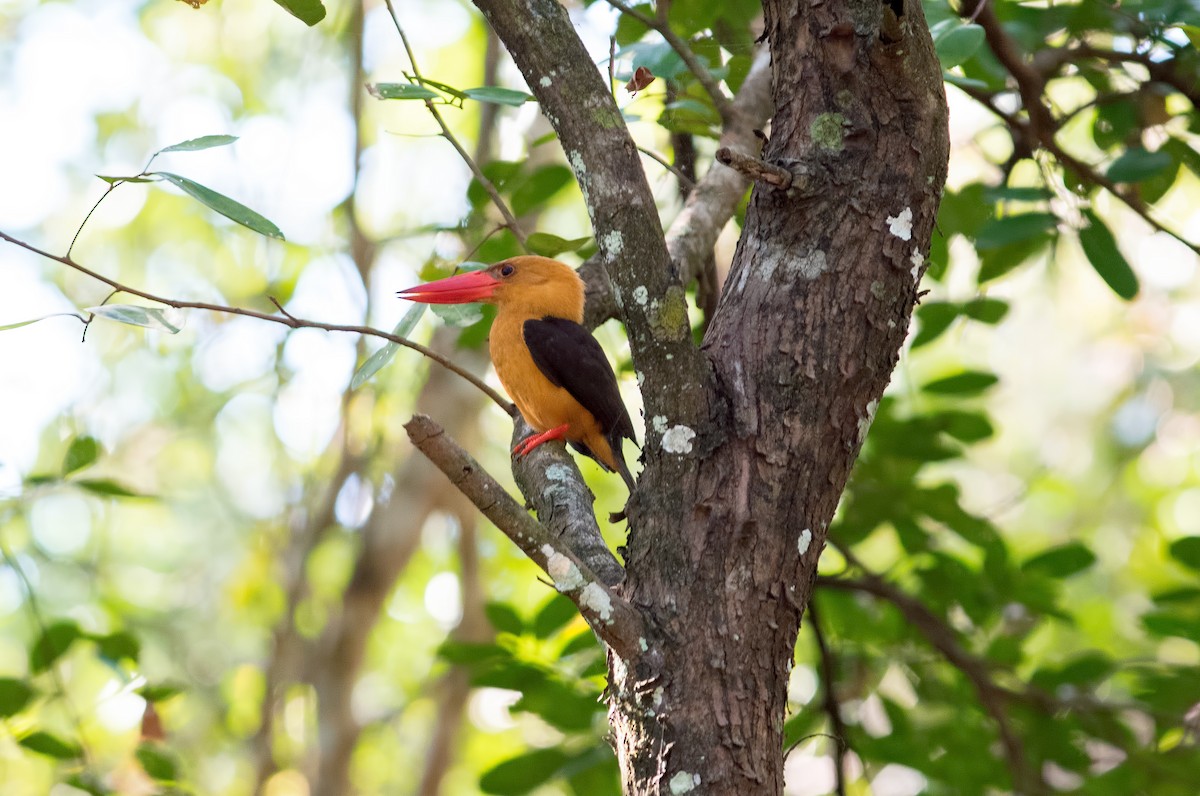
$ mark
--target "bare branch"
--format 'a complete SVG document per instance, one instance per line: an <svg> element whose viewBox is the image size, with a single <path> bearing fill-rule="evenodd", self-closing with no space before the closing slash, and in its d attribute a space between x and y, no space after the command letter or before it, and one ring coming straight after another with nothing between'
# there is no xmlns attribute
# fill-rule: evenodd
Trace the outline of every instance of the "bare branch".
<svg viewBox="0 0 1200 796"><path fill-rule="evenodd" d="M461 492L532 560L550 576L558 590L572 600L595 632L618 656L628 659L640 653L639 640L644 637L644 624L640 613L609 587L565 545L528 513L464 450L427 416L416 415L404 426L413 444L442 471Z"/></svg>
<svg viewBox="0 0 1200 796"><path fill-rule="evenodd" d="M331 324L303 319L292 316L283 317L247 309L202 302L183 301L156 295L124 284L91 270L68 257L55 255L0 231L0 238L29 251L72 268L117 290L177 309L195 309L254 318L296 328L309 328L358 334L380 338L416 351L469 382L499 405L506 413L513 414L515 410L511 403L477 376L462 368L448 358L427 347L396 335L366 326Z"/></svg>
<svg viewBox="0 0 1200 796"><path fill-rule="evenodd" d="M561 539L607 586L615 586L625 579L624 569L606 545L597 523L594 505L594 496L581 475L571 455L560 445L543 445L513 462L513 473L521 492L529 497L541 523L555 537ZM534 432L519 415L515 420L513 439L514 445Z"/></svg>

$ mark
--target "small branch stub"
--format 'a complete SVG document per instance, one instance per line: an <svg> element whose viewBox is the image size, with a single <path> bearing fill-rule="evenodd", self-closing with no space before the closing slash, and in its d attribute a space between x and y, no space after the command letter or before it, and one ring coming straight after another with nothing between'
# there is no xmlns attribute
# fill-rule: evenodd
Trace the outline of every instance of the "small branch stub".
<svg viewBox="0 0 1200 796"><path fill-rule="evenodd" d="M728 147L720 147L715 154L716 160L724 165L734 169L752 181L765 183L781 190L786 190L792 187L795 177L792 172L782 167L767 162L755 157L749 156Z"/></svg>

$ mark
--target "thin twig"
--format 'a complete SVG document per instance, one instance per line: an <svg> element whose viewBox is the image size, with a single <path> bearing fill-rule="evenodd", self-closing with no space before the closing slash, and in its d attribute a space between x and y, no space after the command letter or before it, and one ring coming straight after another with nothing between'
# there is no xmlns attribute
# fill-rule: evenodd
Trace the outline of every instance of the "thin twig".
<svg viewBox="0 0 1200 796"><path fill-rule="evenodd" d="M675 166L653 151L641 146L637 146L638 151L650 158L666 169L679 180L688 191L695 187L695 182Z"/></svg>
<svg viewBox="0 0 1200 796"><path fill-rule="evenodd" d="M517 239L522 248L528 251L526 235L522 231L516 217L506 203L495 186L484 174L481 169L463 147L452 132L432 100L426 99L425 106L441 130L441 134L454 148L504 218L508 227ZM387 8L405 49L415 77L419 82L423 80L414 52L397 16L392 0L384 0Z"/></svg>
<svg viewBox="0 0 1200 796"><path fill-rule="evenodd" d="M823 707L829 719L832 735L836 741L834 753L836 792L839 796L846 796L845 765L845 755L848 745L846 727L841 715L841 708L835 691L836 665L833 652L826 642L820 621L815 598L810 598L808 609L809 624L813 632L820 656L820 665L823 695Z"/></svg>
<svg viewBox="0 0 1200 796"><path fill-rule="evenodd" d="M618 0L606 0L610 6L642 23L649 28L658 32L684 63L696 78L709 96L722 120L728 122L733 112L731 102L709 70L705 68L689 45L673 31L666 19L649 17Z"/></svg>
<svg viewBox="0 0 1200 796"><path fill-rule="evenodd" d="M511 403L478 377L462 368L446 357L427 347L402 337L370 327L358 325L329 324L290 316L284 317L247 309L203 302L182 301L161 296L131 287L91 270L68 257L53 254L0 231L0 238L36 254L67 266L122 292L178 309L195 309L254 318L281 324L294 328L309 328L366 335L379 338L416 351L451 371L472 384L495 402L510 416L515 410Z"/></svg>

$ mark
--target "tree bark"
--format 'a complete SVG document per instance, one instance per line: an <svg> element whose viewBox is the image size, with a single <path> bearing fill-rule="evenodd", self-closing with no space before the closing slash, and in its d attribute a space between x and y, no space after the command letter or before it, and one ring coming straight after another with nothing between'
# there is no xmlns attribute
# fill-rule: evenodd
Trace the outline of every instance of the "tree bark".
<svg viewBox="0 0 1200 796"><path fill-rule="evenodd" d="M906 335L946 174L948 150L947 111L939 66L918 0L764 0L764 20L772 60L774 117L763 159L774 180L756 184L729 279L697 360L672 312L682 297L680 273L668 262L661 236L644 224L652 209L628 134L613 116L615 108L559 5L548 0L476 0L509 50L556 130L584 189L608 278L629 335L646 407L645 468L630 506L625 582L613 588L642 616L643 632L632 651L610 652L610 718L626 794L781 794L783 787L782 728L795 641L831 518Z"/></svg>

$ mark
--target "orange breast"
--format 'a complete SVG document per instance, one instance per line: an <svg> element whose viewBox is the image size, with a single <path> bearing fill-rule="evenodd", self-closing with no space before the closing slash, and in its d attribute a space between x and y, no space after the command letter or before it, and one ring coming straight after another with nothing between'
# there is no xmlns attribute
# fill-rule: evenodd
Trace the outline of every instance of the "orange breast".
<svg viewBox="0 0 1200 796"><path fill-rule="evenodd" d="M594 417L566 390L553 384L539 369L524 342L523 325L526 318L507 316L501 311L493 324L489 343L490 353L500 381L528 424L537 432L543 432L562 425L570 426L565 436L568 440L586 445L604 465L613 470L617 469L611 449Z"/></svg>

